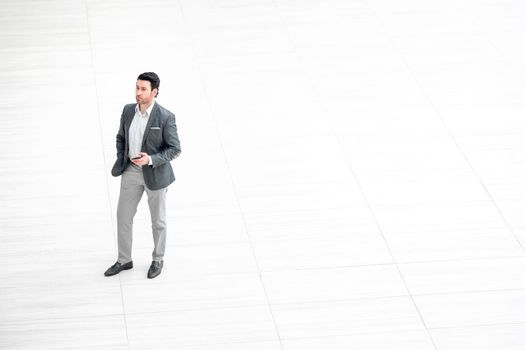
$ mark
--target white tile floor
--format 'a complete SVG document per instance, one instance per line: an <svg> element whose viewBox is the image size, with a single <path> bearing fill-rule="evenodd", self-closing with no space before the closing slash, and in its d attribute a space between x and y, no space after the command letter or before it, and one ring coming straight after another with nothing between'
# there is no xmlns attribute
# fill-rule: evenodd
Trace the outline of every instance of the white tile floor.
<svg viewBox="0 0 525 350"><path fill-rule="evenodd" d="M525 348L525 78L525 7L523 1L305 0L82 0L3 0L0 12L1 191L0 204L0 349L194 349L305 350L310 349L467 350L520 350ZM158 102L176 113L184 153L173 163L178 179L169 192L169 240L165 268L159 279L146 279L152 245L147 206L142 203L137 214L134 253L135 268L110 279L101 274L116 259L115 213L119 181L108 174L115 155L114 139L122 106L132 101L136 75L151 70L158 72L162 81Z"/></svg>

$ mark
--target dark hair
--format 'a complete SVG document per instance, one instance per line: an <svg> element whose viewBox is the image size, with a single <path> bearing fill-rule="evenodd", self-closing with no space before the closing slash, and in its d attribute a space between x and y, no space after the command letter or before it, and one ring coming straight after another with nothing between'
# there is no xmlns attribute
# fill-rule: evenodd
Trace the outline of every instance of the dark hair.
<svg viewBox="0 0 525 350"><path fill-rule="evenodd" d="M160 83L160 79L156 73L152 72L146 72L141 74L140 74L137 79L138 80L142 80L149 81L151 86L151 90L156 89L157 89L157 93L156 97L158 94Z"/></svg>

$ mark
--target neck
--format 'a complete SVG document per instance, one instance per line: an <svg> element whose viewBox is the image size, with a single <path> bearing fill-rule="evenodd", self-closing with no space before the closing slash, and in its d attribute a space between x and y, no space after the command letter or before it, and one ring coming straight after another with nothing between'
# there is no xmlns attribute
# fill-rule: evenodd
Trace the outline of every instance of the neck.
<svg viewBox="0 0 525 350"><path fill-rule="evenodd" d="M152 101L148 104L139 104L139 108L141 113L144 114L147 110L154 102L155 101Z"/></svg>

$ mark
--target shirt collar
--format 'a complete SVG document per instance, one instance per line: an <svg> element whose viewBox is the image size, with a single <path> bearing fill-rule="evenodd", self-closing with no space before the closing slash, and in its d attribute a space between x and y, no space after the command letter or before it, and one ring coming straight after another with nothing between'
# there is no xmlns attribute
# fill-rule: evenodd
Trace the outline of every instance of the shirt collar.
<svg viewBox="0 0 525 350"><path fill-rule="evenodd" d="M153 99L153 103L147 108L146 113L145 115L141 114L140 111L139 106L140 105L136 104L135 111L136 113L140 113L138 114L145 117L149 117L151 114L151 112L156 102Z"/></svg>

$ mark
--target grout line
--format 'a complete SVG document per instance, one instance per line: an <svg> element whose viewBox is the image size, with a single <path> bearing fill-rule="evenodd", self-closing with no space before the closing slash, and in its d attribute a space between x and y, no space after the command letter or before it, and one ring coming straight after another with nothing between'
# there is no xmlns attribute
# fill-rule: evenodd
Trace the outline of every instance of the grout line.
<svg viewBox="0 0 525 350"><path fill-rule="evenodd" d="M488 323L478 324L464 325L452 326L432 327L429 329L434 330L441 330L458 329L479 328L491 327L500 326L513 326L511 325L520 326L525 326L525 322L504 322L500 323Z"/></svg>
<svg viewBox="0 0 525 350"><path fill-rule="evenodd" d="M283 339L287 341L294 340L315 340L337 338L349 338L357 336L370 335L375 335L394 334L399 335L399 333L416 333L420 330L416 329L406 329L399 331L384 331L380 330L368 331L364 331L353 333L339 334L331 335L323 335L299 337L287 337ZM461 329L470 328L475 328L490 327L506 325L513 326L525 326L525 322L506 322L508 323L494 324L488 324L468 325L445 327L437 327L429 328L432 330Z"/></svg>
<svg viewBox="0 0 525 350"><path fill-rule="evenodd" d="M297 50L295 50L298 62L302 65L304 71L307 79L314 94L316 101L320 107L322 114L325 118L336 140L341 152L344 156L351 175L357 184L362 197L382 238L386 248L388 251L407 292L418 315L435 350L438 350L437 346L427 326L422 314L417 305L410 291L407 281L406 281L391 249L380 225L374 210L368 199L356 173L351 163L350 158L344 148L340 137L331 121L331 120L326 110L325 104L319 98L320 94L307 68ZM276 9L281 21L283 29L292 45L295 45L293 40L287 28L286 23L281 14L278 5L272 0L273 4Z"/></svg>
<svg viewBox="0 0 525 350"><path fill-rule="evenodd" d="M281 337L272 306L264 280L262 276L260 265L249 231L244 212L243 212L239 196L228 161L221 134L218 128L216 119L211 102L206 84L197 53L195 49L194 43L189 25L188 25L181 0L177 0L190 43L191 49L196 62L197 68L204 93L215 131L217 135L221 149L228 172L229 177L236 200L240 215L241 215L245 232L251 249L254 261L257 267L257 271L259 275L261 285L265 295L266 303L268 307L279 342L281 350L284 350Z"/></svg>
<svg viewBox="0 0 525 350"><path fill-rule="evenodd" d="M93 79L94 88L96 99L97 117L100 135L100 141L102 145L102 153L104 168L106 171L104 175L106 182L106 186L111 225L113 233L113 238L114 248L116 251L115 229L115 224L113 216L111 215L112 211L112 206L109 181L107 173L108 167L104 151L104 143L100 107L100 97L98 93L98 83L96 75L95 64L92 40L92 33L89 18L89 7L86 0L84 0L86 22L88 33L90 57ZM122 281L121 276L117 276L119 280L119 285L122 307L122 313L126 337L127 348L131 350L127 321Z"/></svg>
<svg viewBox="0 0 525 350"><path fill-rule="evenodd" d="M184 345L183 348L187 350L190 349L197 349L201 350L204 347L209 348L207 347L214 346L212 347L220 346L224 349L232 348L228 345L245 345L244 349L249 349L252 345L272 344L278 341L275 339L266 339L260 338L262 339L253 339L241 340L224 342L224 341L220 342L204 343L199 343Z"/></svg>
<svg viewBox="0 0 525 350"><path fill-rule="evenodd" d="M502 260L521 259L525 259L525 256L520 255L518 256L511 256L489 257L464 258L448 259L423 260L419 261L406 261L402 262L382 263L358 264L353 265L331 266L317 267L307 268L298 268L292 270L296 271L313 271L318 270L341 269L359 268L366 267L374 267L398 265L430 264L443 263L473 262L474 261L491 261ZM285 270L266 270L262 272L269 273L281 272Z"/></svg>

